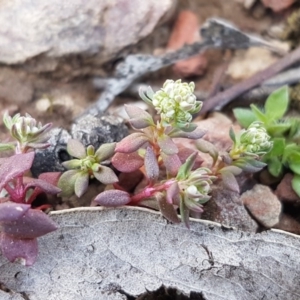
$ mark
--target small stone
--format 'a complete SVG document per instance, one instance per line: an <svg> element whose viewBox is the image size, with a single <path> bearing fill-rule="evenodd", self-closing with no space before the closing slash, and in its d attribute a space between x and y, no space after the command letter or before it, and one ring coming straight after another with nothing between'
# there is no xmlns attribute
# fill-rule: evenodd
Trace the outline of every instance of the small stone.
<svg viewBox="0 0 300 300"><path fill-rule="evenodd" d="M178 17L175 23L167 46L167 50L176 50L182 47L186 44L191 44L195 42L200 40L199 29L200 27L197 15L191 11L187 10L184 10L180 12ZM203 53L188 59L180 61L174 64L173 69L176 74L181 77L187 77L199 75L203 75L207 67L207 60Z"/></svg>
<svg viewBox="0 0 300 300"><path fill-rule="evenodd" d="M213 187L212 198L205 204L204 208L204 212L200 218L213 221L218 222L225 226L230 227L234 227L240 230L251 232L257 232L258 228L258 224L254 221L246 210L241 201L239 193L231 191L225 188L222 182L220 182Z"/></svg>
<svg viewBox="0 0 300 300"><path fill-rule="evenodd" d="M296 0L261 0L261 1L266 7L270 8L275 12L279 12L285 9L286 9L292 5Z"/></svg>
<svg viewBox="0 0 300 300"><path fill-rule="evenodd" d="M241 199L246 207L250 212L254 218L266 228L271 228L279 222L279 218L282 210L281 204L276 195L272 192L270 188L264 185L256 184L253 189L246 192L242 194Z"/></svg>
<svg viewBox="0 0 300 300"><path fill-rule="evenodd" d="M293 174L289 173L287 173L282 179L278 186L277 187L275 193L279 199L283 202L288 203L293 203L300 202L300 198L293 189L292 186L292 184Z"/></svg>

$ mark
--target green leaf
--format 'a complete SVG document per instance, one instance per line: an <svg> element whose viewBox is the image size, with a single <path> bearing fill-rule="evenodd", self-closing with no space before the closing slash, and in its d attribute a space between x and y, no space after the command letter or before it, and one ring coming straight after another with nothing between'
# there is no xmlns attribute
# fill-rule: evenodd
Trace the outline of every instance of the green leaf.
<svg viewBox="0 0 300 300"><path fill-rule="evenodd" d="M234 143L235 145L236 141L236 136L232 127L230 127L229 134L230 137Z"/></svg>
<svg viewBox="0 0 300 300"><path fill-rule="evenodd" d="M196 152L195 152L189 156L184 164L179 168L178 173L176 177L177 180L181 180L187 178L187 177L191 171L194 165L198 153Z"/></svg>
<svg viewBox="0 0 300 300"><path fill-rule="evenodd" d="M274 156L279 156L283 155L285 148L285 139L283 138L274 138L273 141L273 146L271 150L267 155L267 157Z"/></svg>
<svg viewBox="0 0 300 300"><path fill-rule="evenodd" d="M67 145L67 152L72 156L76 158L82 159L86 157L86 150L83 144L79 141L74 139L69 139Z"/></svg>
<svg viewBox="0 0 300 300"><path fill-rule="evenodd" d="M62 163L62 166L66 168L67 169L78 169L81 165L81 160L79 159L73 159L66 161Z"/></svg>
<svg viewBox="0 0 300 300"><path fill-rule="evenodd" d="M218 158L219 154L217 148L211 143L203 139L198 139L195 144L197 148L198 149L202 152L204 153L208 153L212 158L213 160L213 164L215 164Z"/></svg>
<svg viewBox="0 0 300 300"><path fill-rule="evenodd" d="M262 122L264 123L268 123L269 120L268 119L266 116L256 105L252 104L250 106L257 120Z"/></svg>
<svg viewBox="0 0 300 300"><path fill-rule="evenodd" d="M104 143L106 144L102 144L97 150L95 154L96 158L97 156L97 161L100 162L104 161L112 157L114 153L116 147L116 143Z"/></svg>
<svg viewBox="0 0 300 300"><path fill-rule="evenodd" d="M265 111L266 117L270 120L277 120L283 117L287 110L288 109L289 99L288 87L286 86L285 86L281 88L274 91L267 99L265 105Z"/></svg>
<svg viewBox="0 0 300 300"><path fill-rule="evenodd" d="M185 132L190 132L194 131L197 127L197 125L193 123L178 123L177 122L176 127Z"/></svg>
<svg viewBox="0 0 300 300"><path fill-rule="evenodd" d="M299 197L300 197L300 175L296 174L297 175L294 175L291 183L292 185L293 190L294 190Z"/></svg>
<svg viewBox="0 0 300 300"><path fill-rule="evenodd" d="M74 188L75 182L79 173L79 170L70 170L65 172L64 172L59 179L57 186L62 190L59 194L59 196L64 197L69 197L73 195L74 193Z"/></svg>
<svg viewBox="0 0 300 300"><path fill-rule="evenodd" d="M84 171L85 172L79 172L76 178L75 184L74 186L74 190L77 197L80 198L86 191L88 187L89 183L89 177L88 172Z"/></svg>
<svg viewBox="0 0 300 300"><path fill-rule="evenodd" d="M277 124L267 125L266 128L269 135L274 137L275 136L280 136L282 135L291 128L291 124L289 123L279 123Z"/></svg>
<svg viewBox="0 0 300 300"><path fill-rule="evenodd" d="M0 151L2 151L13 150L15 147L16 146L12 143L0 143Z"/></svg>
<svg viewBox="0 0 300 300"><path fill-rule="evenodd" d="M114 183L118 181L118 177L116 175L113 171L113 170L108 167L104 166L101 166L100 170L96 172L93 172L93 174L97 180L104 184L110 184Z"/></svg>
<svg viewBox="0 0 300 300"><path fill-rule="evenodd" d="M251 109L241 108L234 108L233 111L234 115L237 120L239 124L245 128L248 128L252 122L257 121L257 118L253 111Z"/></svg>
<svg viewBox="0 0 300 300"><path fill-rule="evenodd" d="M182 221L184 222L187 228L190 228L189 223L189 209L187 208L183 199L181 199L180 202L180 213Z"/></svg>
<svg viewBox="0 0 300 300"><path fill-rule="evenodd" d="M272 176L277 177L279 177L281 174L282 173L283 165L280 159L276 156L272 157L267 160L268 170Z"/></svg>
<svg viewBox="0 0 300 300"><path fill-rule="evenodd" d="M153 107L152 100L154 93L151 87L149 86L146 88L140 88L139 91L139 95L143 101L144 101L149 105Z"/></svg>

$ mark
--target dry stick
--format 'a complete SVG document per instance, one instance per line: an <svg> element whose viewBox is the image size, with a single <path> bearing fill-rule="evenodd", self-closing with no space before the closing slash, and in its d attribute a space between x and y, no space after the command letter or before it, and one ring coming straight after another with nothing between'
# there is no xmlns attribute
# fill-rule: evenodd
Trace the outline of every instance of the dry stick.
<svg viewBox="0 0 300 300"><path fill-rule="evenodd" d="M210 111L215 107L220 106L224 106L233 100L238 96L247 91L259 85L264 81L275 75L300 60L300 48L297 49L288 54L284 57L266 69L262 71L257 73L248 79L224 91L219 93L215 96L206 100L204 103L202 108L199 114L203 115L204 114Z"/></svg>

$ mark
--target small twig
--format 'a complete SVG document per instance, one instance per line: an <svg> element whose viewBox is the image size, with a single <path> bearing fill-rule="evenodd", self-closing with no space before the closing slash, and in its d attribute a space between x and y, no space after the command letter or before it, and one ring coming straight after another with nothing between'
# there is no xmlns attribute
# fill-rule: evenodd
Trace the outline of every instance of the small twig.
<svg viewBox="0 0 300 300"><path fill-rule="evenodd" d="M300 67L296 68L294 68L287 71L281 73L265 81L262 85L265 86L284 85L287 84L292 84L299 83L300 79Z"/></svg>
<svg viewBox="0 0 300 300"><path fill-rule="evenodd" d="M224 91L219 93L215 96L205 101L203 106L200 112L202 115L212 110L216 107L224 106L243 93L259 85L266 80L283 70L297 62L300 61L300 48L297 49L288 54L284 57L266 69L262 71L257 73L248 79Z"/></svg>
<svg viewBox="0 0 300 300"><path fill-rule="evenodd" d="M143 55L128 55L125 60L117 66L115 77L104 80L100 79L99 85L105 86L102 94L94 106L91 107L86 110L85 114L97 114L106 110L116 96L125 90L137 79L148 73L153 72L179 61L198 54L209 48L230 49L237 49L248 48L251 46L258 46L267 47L276 52L281 52L279 50L260 38L250 35L244 33L231 24L223 20L217 19L210 19L201 27L201 35L204 42L197 42L193 44L184 46L184 47L176 51L167 53L161 56ZM95 79L95 85L97 85L97 79Z"/></svg>

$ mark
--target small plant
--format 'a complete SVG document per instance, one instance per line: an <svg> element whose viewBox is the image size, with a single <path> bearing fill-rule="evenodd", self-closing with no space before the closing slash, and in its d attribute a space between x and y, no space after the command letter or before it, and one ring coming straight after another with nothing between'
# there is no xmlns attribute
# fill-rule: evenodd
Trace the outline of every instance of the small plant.
<svg viewBox="0 0 300 300"><path fill-rule="evenodd" d="M147 112L135 106L126 105L125 109L130 118L129 122L135 131L116 144L104 144L96 151L89 145L86 151L82 144L77 141L71 140L68 144L68 153L77 159L63 163L66 168L71 169L62 175L58 185L62 190L61 194L70 196L75 192L76 196L81 196L88 186L89 178L94 177L103 183L111 185L94 199L96 203L104 206L139 205L158 208L167 219L177 224L180 220L177 214L178 208L182 219L188 227L190 210L198 214L203 212L203 204L209 200L212 184L217 178L222 178L226 186L234 190L239 190L235 175L240 174L243 170L252 172L260 170L266 165L260 161L261 156L272 147L269 137L260 123L254 123L247 129L236 135L231 130L231 134L234 144L229 153L219 154L213 145L201 139L206 132L192 123L192 115L201 109L202 103L196 100L193 83L183 83L179 80L175 81L167 80L160 91L154 93L150 87L140 93L142 99L157 111L156 120ZM131 193L123 189L117 182L117 178L111 170L101 164L108 159L119 172L129 173L141 169L147 181L139 191ZM210 169L201 167L202 162L199 153L183 146L179 147L174 140L179 137L197 140L196 144L199 150L210 154L213 159L213 164Z"/></svg>
<svg viewBox="0 0 300 300"><path fill-rule="evenodd" d="M60 173L45 173L40 175L38 179L30 178L28 174L33 162L34 156L34 149L42 149L48 146L46 133L50 130L51 124L47 124L43 126L28 114L24 118L18 114L12 118L5 112L3 120L6 127L15 140L7 143L0 144L0 150L13 150L14 154L9 157L1 159L0 172L0 247L2 254L11 261L17 260L26 265L32 265L36 259L38 252L37 238L57 229L57 225L41 210L50 206L45 205L35 208L34 201L40 193L56 194L61 191L55 185L59 177Z"/></svg>
<svg viewBox="0 0 300 300"><path fill-rule="evenodd" d="M300 140L300 121L299 117L286 117L285 115L288 109L289 101L288 87L284 86L271 94L266 101L264 108L260 109L254 104L250 105L251 109L239 108L234 109L234 113L236 118L242 126L246 127L254 121L260 122L261 125L271 137L270 141L273 145L273 146L264 157L263 160L267 165L269 173L275 177L281 178L287 170L291 170L294 174L292 182L292 186L295 192L300 196L300 148L299 144Z"/></svg>
<svg viewBox="0 0 300 300"><path fill-rule="evenodd" d="M108 160L114 153L116 143L109 143L101 145L96 152L93 146L89 145L86 150L82 143L73 139L69 139L67 146L67 152L76 159L69 160L61 164L69 170L63 173L59 180L58 185L62 190L59 196L70 197L75 193L77 197L81 197L86 191L88 187L90 178L95 178L103 184L109 184L117 182L118 179L114 172L108 167L102 164L109 161Z"/></svg>

